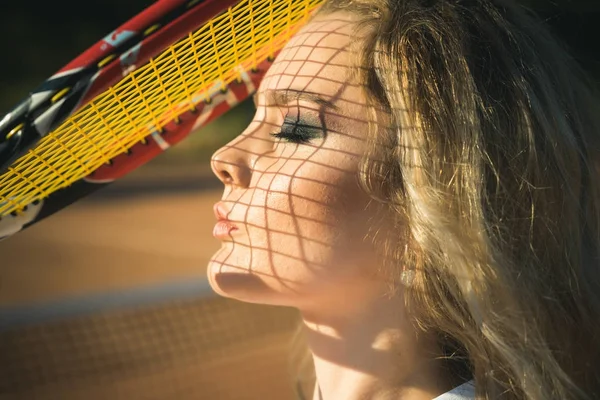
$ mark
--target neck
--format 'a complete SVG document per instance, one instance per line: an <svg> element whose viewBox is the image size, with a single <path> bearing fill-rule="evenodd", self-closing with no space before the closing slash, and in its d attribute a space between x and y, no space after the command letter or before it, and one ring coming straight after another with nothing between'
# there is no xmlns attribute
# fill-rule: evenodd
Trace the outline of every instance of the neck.
<svg viewBox="0 0 600 400"><path fill-rule="evenodd" d="M435 340L422 332L417 332L404 312L404 301L400 298L380 298L370 301L357 301L353 305L345 295L340 302L327 301L328 306L312 311L302 311L307 341L313 356L317 381L314 400L344 399L348 400L361 399L429 400L451 389L453 384L437 358L441 354Z"/></svg>

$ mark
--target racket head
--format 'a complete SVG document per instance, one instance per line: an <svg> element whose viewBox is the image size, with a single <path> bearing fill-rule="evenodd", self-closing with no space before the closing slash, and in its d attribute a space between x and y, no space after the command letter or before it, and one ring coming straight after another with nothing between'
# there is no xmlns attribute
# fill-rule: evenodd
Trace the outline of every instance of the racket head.
<svg viewBox="0 0 600 400"><path fill-rule="evenodd" d="M0 121L0 238L7 237L35 223L137 168L252 95L277 52L307 19L321 1L315 0L159 0L105 37L49 78Z"/></svg>

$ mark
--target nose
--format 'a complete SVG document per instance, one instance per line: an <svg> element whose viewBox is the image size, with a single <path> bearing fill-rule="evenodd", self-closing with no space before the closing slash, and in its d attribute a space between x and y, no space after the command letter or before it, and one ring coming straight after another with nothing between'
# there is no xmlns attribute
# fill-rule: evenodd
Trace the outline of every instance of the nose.
<svg viewBox="0 0 600 400"><path fill-rule="evenodd" d="M251 155L249 151L243 147L241 142L246 139L241 135L216 151L211 158L211 167L215 175L226 185L230 185L244 187L250 186L251 176L250 159Z"/></svg>

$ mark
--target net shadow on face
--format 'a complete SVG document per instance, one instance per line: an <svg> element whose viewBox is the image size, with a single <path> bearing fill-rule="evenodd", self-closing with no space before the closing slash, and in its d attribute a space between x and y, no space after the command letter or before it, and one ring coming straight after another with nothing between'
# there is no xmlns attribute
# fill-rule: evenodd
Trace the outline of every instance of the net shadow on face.
<svg viewBox="0 0 600 400"><path fill-rule="evenodd" d="M381 205L368 195L361 183L361 166L378 130L391 129L385 109L371 100L360 78L359 49L360 38L352 32L352 24L347 21L331 19L324 23L316 22L294 37L277 58L254 97L256 108L256 116L245 131L214 154L212 160L213 170L225 186L221 204L227 219L237 226L223 238L223 246L210 263L217 279L229 279L232 286L248 284L260 288L268 287L278 292L302 293L320 291L323 287L353 285L387 279L378 275L380 260L372 240L372 232L390 230L380 212ZM398 144L381 142L374 145L396 153ZM369 159L380 164L387 162L372 154Z"/></svg>

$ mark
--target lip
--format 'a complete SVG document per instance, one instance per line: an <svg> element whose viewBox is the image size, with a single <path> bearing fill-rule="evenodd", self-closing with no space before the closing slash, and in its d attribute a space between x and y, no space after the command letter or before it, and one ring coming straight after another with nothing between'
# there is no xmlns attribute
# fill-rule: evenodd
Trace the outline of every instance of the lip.
<svg viewBox="0 0 600 400"><path fill-rule="evenodd" d="M238 229L237 226L229 221L221 220L216 223L213 229L213 236L218 239L226 239L231 237L232 232Z"/></svg>
<svg viewBox="0 0 600 400"><path fill-rule="evenodd" d="M228 210L223 202L216 202L218 203L214 204L213 209L215 216L218 221L228 221L227 215L229 214L229 210Z"/></svg>
<svg viewBox="0 0 600 400"><path fill-rule="evenodd" d="M217 222L213 229L213 237L220 239L225 239L230 238L233 231L238 230L238 227L232 222L227 219L228 211L224 204L221 202L217 202L213 208L214 212Z"/></svg>

